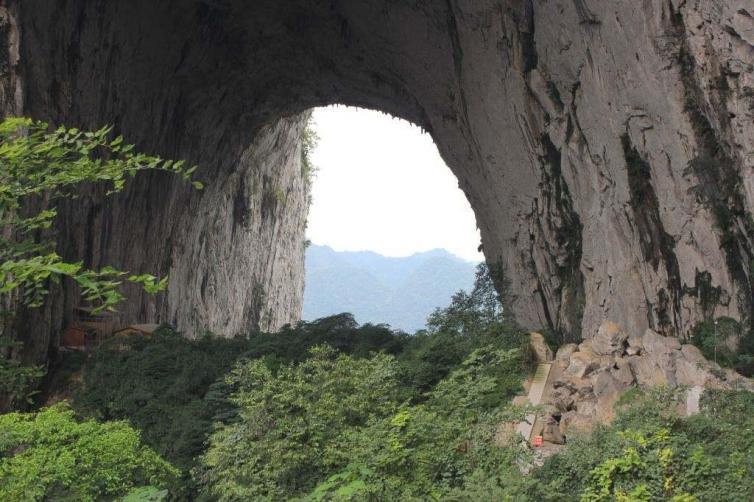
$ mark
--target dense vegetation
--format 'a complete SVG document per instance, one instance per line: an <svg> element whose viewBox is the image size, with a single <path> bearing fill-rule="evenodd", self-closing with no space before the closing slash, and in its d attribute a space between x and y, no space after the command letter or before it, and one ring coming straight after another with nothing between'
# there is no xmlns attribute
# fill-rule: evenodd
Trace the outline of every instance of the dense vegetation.
<svg viewBox="0 0 754 502"><path fill-rule="evenodd" d="M74 399L74 405L83 413L90 414L104 420L128 419L143 432L144 439L173 463L184 468L193 466L193 458L203 451L203 444L214 420L231 420L236 412L226 399L235 387L223 378L238 360L262 360L271 368L306 359L310 347L325 343L339 351L361 357L380 350L390 353L400 350L403 340L385 327L367 325L358 327L351 316L345 314L287 328L276 334L257 334L229 339L207 335L197 340L190 340L167 328L160 329L151 337L135 337L125 343L129 350L122 350L121 345L102 348L86 365L83 385Z"/></svg>
<svg viewBox="0 0 754 502"><path fill-rule="evenodd" d="M194 459L204 451L204 443L215 424L219 427L233 427L244 421L243 393L252 385L265 383L272 395L296 397L296 388L283 392L285 385L294 385L296 375L319 371L312 381L313 387L322 387L330 378L336 396L349 396L358 379L382 375L380 383L392 389L385 398L391 412L397 412L399 407L439 401L430 391L455 371L457 379L475 367L493 381L489 389L480 391L479 403L485 410L506 401L519 386L526 364L522 348L526 339L513 323L507 320L500 309L488 308L496 293L484 268L480 268L475 289L471 294L458 293L450 307L436 312L429 323L431 331L412 336L394 332L386 326L358 325L350 314L344 314L287 327L275 334L256 333L230 340L208 336L195 340L189 340L168 329L162 329L149 338L137 337L128 342L128 350L122 350L122 342L99 351L85 366L83 383L73 402L78 411L104 420L127 419L142 431L144 440L167 459L184 470L184 482L194 488L187 474L196 464ZM368 408L378 396L364 392L354 392ZM316 407L329 407L332 402L314 399L305 415L314 414ZM202 467L200 477L205 486L216 472ZM324 363L332 359L345 369L338 373ZM337 429L330 424L327 429L332 433ZM222 377L237 363L227 378ZM373 392L385 390L378 385ZM318 394L306 393L311 399ZM484 347L484 353L474 353Z"/></svg>
<svg viewBox="0 0 754 502"><path fill-rule="evenodd" d="M348 313L292 326L274 334L253 334L227 339L208 336L191 341L165 327L150 337L140 337L104 347L83 365L83 380L71 403L81 419L64 403L29 415L12 414L0 417L0 479L11 501L18 492L30 499L56 498L103 499L129 494L128 500L190 499L195 500L514 500L551 501L750 500L754 495L754 398L751 393L710 391L704 396L702 414L682 419L677 412L681 394L672 390L630 391L621 401L617 420L582 437L569 437L569 448L535 468L531 453L500 425L518 421L524 412L509 405L530 365L524 335L501 307L487 268L479 267L473 291L457 293L447 308L437 310L428 321L428 330L410 336L381 325L358 325ZM93 465L93 458L111 459ZM76 373L70 364L63 373Z"/></svg>

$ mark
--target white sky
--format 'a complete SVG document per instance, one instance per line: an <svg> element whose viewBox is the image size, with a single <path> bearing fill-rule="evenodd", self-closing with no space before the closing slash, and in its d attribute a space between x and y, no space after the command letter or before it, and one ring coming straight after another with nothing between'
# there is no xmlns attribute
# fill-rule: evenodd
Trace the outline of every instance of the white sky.
<svg viewBox="0 0 754 502"><path fill-rule="evenodd" d="M443 248L458 256L471 261L482 261L482 255L477 252L480 240L474 215L454 176L441 158L430 136L408 122L373 111L340 106L316 109L314 113L315 128L321 140L311 159L318 169L313 187L313 203L310 211L307 235L314 244L327 245L339 251L370 250L386 256L403 256L436 248Z"/></svg>

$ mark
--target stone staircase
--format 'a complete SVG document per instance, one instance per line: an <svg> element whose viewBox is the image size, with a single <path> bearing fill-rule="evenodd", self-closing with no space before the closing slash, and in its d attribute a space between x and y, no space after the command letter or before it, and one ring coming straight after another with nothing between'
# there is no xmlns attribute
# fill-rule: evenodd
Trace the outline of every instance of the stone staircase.
<svg viewBox="0 0 754 502"><path fill-rule="evenodd" d="M539 363L534 374L528 395L528 402L534 406L540 405L550 373L552 365L551 363ZM518 424L516 430L528 443L532 439L531 435L537 418L535 414L531 413L526 415L524 420Z"/></svg>

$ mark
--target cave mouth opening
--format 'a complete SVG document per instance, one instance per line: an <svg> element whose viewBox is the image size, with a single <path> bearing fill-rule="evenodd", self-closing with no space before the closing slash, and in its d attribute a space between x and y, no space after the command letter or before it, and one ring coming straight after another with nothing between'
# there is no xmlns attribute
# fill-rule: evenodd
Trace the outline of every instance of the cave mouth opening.
<svg viewBox="0 0 754 502"><path fill-rule="evenodd" d="M424 328L426 317L436 308L448 305L453 294L460 289L470 290L473 284L475 265L484 259L480 250L480 238L474 213L455 176L443 161L431 136L415 125L381 112L356 107L331 106L313 109L307 135L315 137L308 161L315 171L310 174L312 190L307 230L306 273L303 319L310 320L344 312L351 312L359 323L385 323L408 333Z"/></svg>

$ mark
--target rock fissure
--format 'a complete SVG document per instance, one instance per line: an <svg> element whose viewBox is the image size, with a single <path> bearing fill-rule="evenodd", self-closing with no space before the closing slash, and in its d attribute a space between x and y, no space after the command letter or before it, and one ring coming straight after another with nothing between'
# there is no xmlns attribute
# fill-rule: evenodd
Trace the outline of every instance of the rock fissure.
<svg viewBox="0 0 754 502"><path fill-rule="evenodd" d="M754 220L746 207L741 190L743 184L736 161L728 152L729 146L716 131L704 110L705 94L693 76L698 73L695 60L691 57L688 45L686 29L681 8L674 9L671 2L672 22L679 41L678 56L684 92L684 110L689 116L699 147L698 155L690 161L686 172L692 172L700 182L693 189L695 195L712 209L718 230L721 234L721 243L731 275L740 287L739 301L745 306L744 316L754 323L754 290L747 264L754 264L752 245L754 234ZM727 89L727 81L721 73L718 78L719 103L717 107L717 115L722 130L729 128L727 110L724 103Z"/></svg>
<svg viewBox="0 0 754 502"><path fill-rule="evenodd" d="M665 267L669 292L663 287L658 292L658 301L656 305L649 304L648 315L649 324L666 336L675 336L675 326L682 326L681 298L682 292L678 261L674 251L675 245L674 239L665 231L659 212L659 202L652 183L652 168L641 156L626 132L621 138L627 169L630 200L629 204L633 212L633 220L637 228L644 258L657 271L662 263Z"/></svg>

